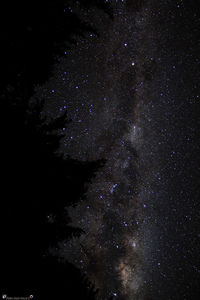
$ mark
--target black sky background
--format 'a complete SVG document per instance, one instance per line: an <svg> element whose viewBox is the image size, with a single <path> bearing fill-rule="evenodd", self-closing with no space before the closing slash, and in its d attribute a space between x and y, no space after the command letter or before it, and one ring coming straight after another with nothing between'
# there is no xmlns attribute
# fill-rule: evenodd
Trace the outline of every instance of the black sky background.
<svg viewBox="0 0 200 300"><path fill-rule="evenodd" d="M53 135L46 136L47 131L52 129L41 125L38 114L40 107L29 113L28 99L34 94L34 85L44 83L50 76L57 55L62 55L66 41L74 42L70 38L72 32L83 33L88 27L81 23L77 16L72 13L64 12L68 1L51 1L41 3L32 0L26 3L8 3L1 8L1 43L0 58L2 79L0 83L1 99L2 142L1 171L3 175L1 197L1 204L2 236L1 243L3 251L1 262L1 268L2 278L0 286L2 293L11 296L26 296L32 294L38 299L61 299L62 295L67 295L66 299L93 299L94 293L88 292L87 284L83 282L80 273L72 265L64 264L53 258L49 258L45 253L50 245L54 245L57 240L71 234L73 231L65 225L65 219L64 206L68 203L77 201L84 190L84 183L90 179L96 169L101 167L102 162L84 164L74 161L63 161L61 157L57 157L52 153L58 148L59 138ZM186 116L184 123L193 124L194 130L193 143L191 148L183 151L192 153L193 160L185 169L185 185L190 194L188 197L198 200L199 190L199 138L198 134L199 107L197 103L192 112ZM188 30L184 32L192 37L190 46L192 54L199 55L198 35L198 31L194 32L193 16L198 3L191 0L188 6ZM184 299L198 299L200 282L193 278L186 276L182 283L188 283L188 295L192 297ZM199 222L199 213L191 224L191 232L200 233ZM194 250L199 240L194 240L191 262L195 255L199 256L198 247ZM177 37L182 32L181 21L177 19ZM81 1L86 5L99 5L100 1ZM62 119L52 124L52 128L58 128L62 126ZM106 6L102 6L109 14L110 10ZM57 219L54 223L49 222L51 218ZM199 68L197 64L191 68ZM194 208L198 211L199 205ZM196 69L190 72L196 73ZM67 198L62 195L67 194ZM73 298L68 295L73 294Z"/></svg>

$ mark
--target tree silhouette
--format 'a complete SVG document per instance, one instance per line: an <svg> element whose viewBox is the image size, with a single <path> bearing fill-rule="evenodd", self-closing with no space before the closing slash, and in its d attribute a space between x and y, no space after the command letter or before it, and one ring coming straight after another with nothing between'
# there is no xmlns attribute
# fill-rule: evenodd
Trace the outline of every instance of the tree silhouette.
<svg viewBox="0 0 200 300"><path fill-rule="evenodd" d="M34 94L34 88L35 84L41 84L49 78L57 55L61 55L66 44L72 42L71 35L75 33L82 34L91 28L81 22L76 14L64 10L71 1L52 1L42 4L32 2L25 6L19 3L10 12L9 7L3 9L8 16L7 23L1 28L3 43L1 57L7 57L6 62L2 60L2 66L1 70L4 76L1 82L2 117L2 151L2 172L4 176L2 191L2 219L4 231L2 238L3 249L2 274L3 272L2 289L9 295L25 295L34 294L40 299L59 299L69 293L74 293L74 299L93 299L96 291L87 288L88 284L83 279L78 270L70 264L58 262L55 258L46 256L46 251L50 245L54 245L56 240L64 238L73 234L78 234L79 230L66 226L66 215L65 206L77 202L85 191L85 183L89 181L103 162L99 161L86 163L69 159L64 160L62 156L55 153L59 145L61 128L69 122L65 114L47 123L41 118L42 102L36 101L30 104L29 100ZM87 6L95 4L88 1L83 1L83 5ZM12 24L8 21L12 20Z"/></svg>

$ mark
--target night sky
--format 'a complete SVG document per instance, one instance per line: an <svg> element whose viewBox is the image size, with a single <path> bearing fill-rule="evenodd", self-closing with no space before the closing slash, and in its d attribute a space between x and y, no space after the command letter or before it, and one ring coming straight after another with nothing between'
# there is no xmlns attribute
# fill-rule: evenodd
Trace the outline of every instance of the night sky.
<svg viewBox="0 0 200 300"><path fill-rule="evenodd" d="M200 17L196 1L153 0L149 1L119 0L96 1L51 1L41 6L33 4L22 11L23 5L17 8L22 17L21 24L13 10L11 15L7 7L8 21L2 31L3 50L2 65L4 76L2 83L2 100L5 105L6 121L2 125L5 130L3 161L8 162L3 169L4 179L3 222L3 295L23 297L33 293L35 299L157 300L199 299L200 287L200 213L199 190L199 105L200 51L199 47ZM17 24L15 29L10 23L10 19Z"/></svg>

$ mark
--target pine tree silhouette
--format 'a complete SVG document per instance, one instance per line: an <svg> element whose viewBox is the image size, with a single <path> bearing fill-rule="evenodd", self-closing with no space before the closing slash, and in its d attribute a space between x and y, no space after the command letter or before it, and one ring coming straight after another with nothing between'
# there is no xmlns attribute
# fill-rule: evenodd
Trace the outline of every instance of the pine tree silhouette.
<svg viewBox="0 0 200 300"><path fill-rule="evenodd" d="M52 1L44 4L31 3L22 9L27 13L22 13L20 4L11 11L10 18L18 21L16 26L10 25L1 28L4 42L2 49L2 57L8 57L9 63L2 62L2 71L4 75L1 85L2 113L3 111L2 125L4 129L2 137L3 145L2 163L4 163L2 170L4 177L2 192L5 196L2 201L2 217L4 232L2 237L3 251L2 274L3 272L2 289L9 295L21 296L33 294L40 299L62 299L71 293L75 294L74 299L93 299L95 292L92 287L88 292L87 286L80 273L74 266L61 262L52 257L48 257L45 253L50 245L55 245L55 241L80 232L66 225L66 219L65 206L77 202L85 190L85 183L89 181L103 162L101 161L86 163L68 159L64 161L63 157L55 154L62 136L58 134L61 128L69 122L65 114L47 124L41 118L40 113L43 103L38 101L30 105L29 98L34 95L34 84L41 84L49 78L56 55L61 55L66 42L72 43L71 37L74 32L80 34L91 28L81 22L76 15L63 10L70 1ZM84 1L83 5L92 5L88 2ZM7 44L7 35L11 42ZM5 8L5 13L10 9Z"/></svg>

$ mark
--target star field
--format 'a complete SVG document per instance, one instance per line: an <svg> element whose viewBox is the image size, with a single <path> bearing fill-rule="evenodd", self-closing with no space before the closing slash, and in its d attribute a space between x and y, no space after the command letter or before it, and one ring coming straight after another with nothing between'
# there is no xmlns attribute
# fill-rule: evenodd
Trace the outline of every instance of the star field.
<svg viewBox="0 0 200 300"><path fill-rule="evenodd" d="M191 186L196 189L196 183L192 183L195 175L190 171L195 168L193 159L199 149L193 142L197 138L195 109L199 100L197 76L198 72L199 60L194 48L191 30L195 32L197 17L192 25L188 20L189 16L183 1L141 1L136 4L129 1L113 1L107 1L113 9L113 19L97 8L91 8L86 11L78 2L68 8L76 12L93 27L97 28L98 33L88 32L83 36L76 36L76 45L67 48L55 67L52 78L42 86L36 88L36 96L45 98L45 107L42 113L50 118L60 116L65 112L70 123L63 127L60 133L62 138L58 152L67 157L84 161L92 161L105 158L106 163L97 173L90 183L85 195L77 204L66 208L70 219L70 226L81 228L84 232L78 237L58 242L58 247L50 252L69 261L79 268L99 290L98 299L135 299L190 299L184 290L178 294L173 282L175 279L177 288L181 287L186 272L195 278L195 284L199 280L200 266L194 258L195 249L199 246L199 236L193 228L198 227L199 215L194 214L199 201L190 192Z"/></svg>

